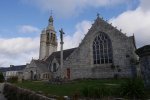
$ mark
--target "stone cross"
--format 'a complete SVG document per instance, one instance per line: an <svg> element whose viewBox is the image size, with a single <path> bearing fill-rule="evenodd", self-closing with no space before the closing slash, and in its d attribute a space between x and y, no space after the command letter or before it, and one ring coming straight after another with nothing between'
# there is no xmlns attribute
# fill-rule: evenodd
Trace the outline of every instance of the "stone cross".
<svg viewBox="0 0 150 100"><path fill-rule="evenodd" d="M59 30L60 34L60 39L62 43L63 41L63 34L65 34L63 31L62 27L60 31Z"/></svg>
<svg viewBox="0 0 150 100"><path fill-rule="evenodd" d="M63 65L63 42L64 44L63 39L63 34L65 34L63 31L62 27L60 31L59 30L60 34L60 38L61 42L60 40L61 49L60 47L61 52L60 53L61 57L60 61L61 59L60 66L60 77L63 78L63 69L62 71Z"/></svg>

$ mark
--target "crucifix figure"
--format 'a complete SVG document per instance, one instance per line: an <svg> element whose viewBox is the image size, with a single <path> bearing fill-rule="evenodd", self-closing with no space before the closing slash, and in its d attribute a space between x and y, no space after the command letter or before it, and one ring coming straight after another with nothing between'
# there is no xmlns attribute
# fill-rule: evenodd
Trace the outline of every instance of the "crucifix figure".
<svg viewBox="0 0 150 100"><path fill-rule="evenodd" d="M63 31L62 27L60 31L59 30L60 34L60 39L62 43L63 41L63 34L65 34Z"/></svg>

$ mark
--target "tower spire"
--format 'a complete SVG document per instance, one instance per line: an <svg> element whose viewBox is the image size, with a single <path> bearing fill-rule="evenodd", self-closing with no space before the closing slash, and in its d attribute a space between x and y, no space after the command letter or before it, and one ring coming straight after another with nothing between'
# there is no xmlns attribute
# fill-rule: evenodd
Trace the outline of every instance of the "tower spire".
<svg viewBox="0 0 150 100"><path fill-rule="evenodd" d="M51 13L50 11L51 15L51 17L53 13L51 9Z"/></svg>
<svg viewBox="0 0 150 100"><path fill-rule="evenodd" d="M52 10L51 9L51 14L49 20L49 25L52 25L53 27L53 20L54 22L52 14Z"/></svg>
<svg viewBox="0 0 150 100"><path fill-rule="evenodd" d="M48 30L52 30L55 31L53 23L54 23L54 20L52 14L53 14L51 9L50 16L48 22L47 30L48 28Z"/></svg>
<svg viewBox="0 0 150 100"><path fill-rule="evenodd" d="M54 28L53 21L52 12L51 10L51 14L48 20L48 24L47 28L43 31L42 32L40 42L40 54L39 59L45 59L54 52L58 51L57 50L57 39L56 32Z"/></svg>
<svg viewBox="0 0 150 100"><path fill-rule="evenodd" d="M101 14L97 13L97 18L99 18L99 15Z"/></svg>

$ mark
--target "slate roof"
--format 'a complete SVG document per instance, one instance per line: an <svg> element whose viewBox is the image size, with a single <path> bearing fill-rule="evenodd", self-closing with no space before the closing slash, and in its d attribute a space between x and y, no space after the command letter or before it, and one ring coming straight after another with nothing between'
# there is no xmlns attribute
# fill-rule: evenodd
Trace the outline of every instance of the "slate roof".
<svg viewBox="0 0 150 100"><path fill-rule="evenodd" d="M45 72L49 71L47 69L48 63L44 61L40 60L33 60L33 61L36 65L41 71Z"/></svg>
<svg viewBox="0 0 150 100"><path fill-rule="evenodd" d="M0 70L0 72L5 72L9 70L9 68L7 67L1 67Z"/></svg>
<svg viewBox="0 0 150 100"><path fill-rule="evenodd" d="M136 53L137 54L141 57L145 56L150 55L150 45L146 45L140 48L135 51Z"/></svg>
<svg viewBox="0 0 150 100"><path fill-rule="evenodd" d="M59 64L60 62L60 51L56 51L58 52L54 52L44 61L49 62L51 62L55 57L56 59L58 62ZM63 50L63 60L67 60L65 59L77 48L73 48L69 49Z"/></svg>
<svg viewBox="0 0 150 100"><path fill-rule="evenodd" d="M18 71L22 70L27 66L25 65L19 65L15 66L13 65L12 67L8 67L4 68L5 67L0 68L0 72L13 71Z"/></svg>

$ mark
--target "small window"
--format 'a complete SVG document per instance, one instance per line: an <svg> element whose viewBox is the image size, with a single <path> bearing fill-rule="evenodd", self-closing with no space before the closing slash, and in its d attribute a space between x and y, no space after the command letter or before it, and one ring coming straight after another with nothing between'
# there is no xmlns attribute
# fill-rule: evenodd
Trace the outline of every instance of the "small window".
<svg viewBox="0 0 150 100"><path fill-rule="evenodd" d="M53 63L53 72L56 72L57 70L57 68L56 63Z"/></svg>
<svg viewBox="0 0 150 100"><path fill-rule="evenodd" d="M49 33L47 33L47 41L49 41Z"/></svg>

